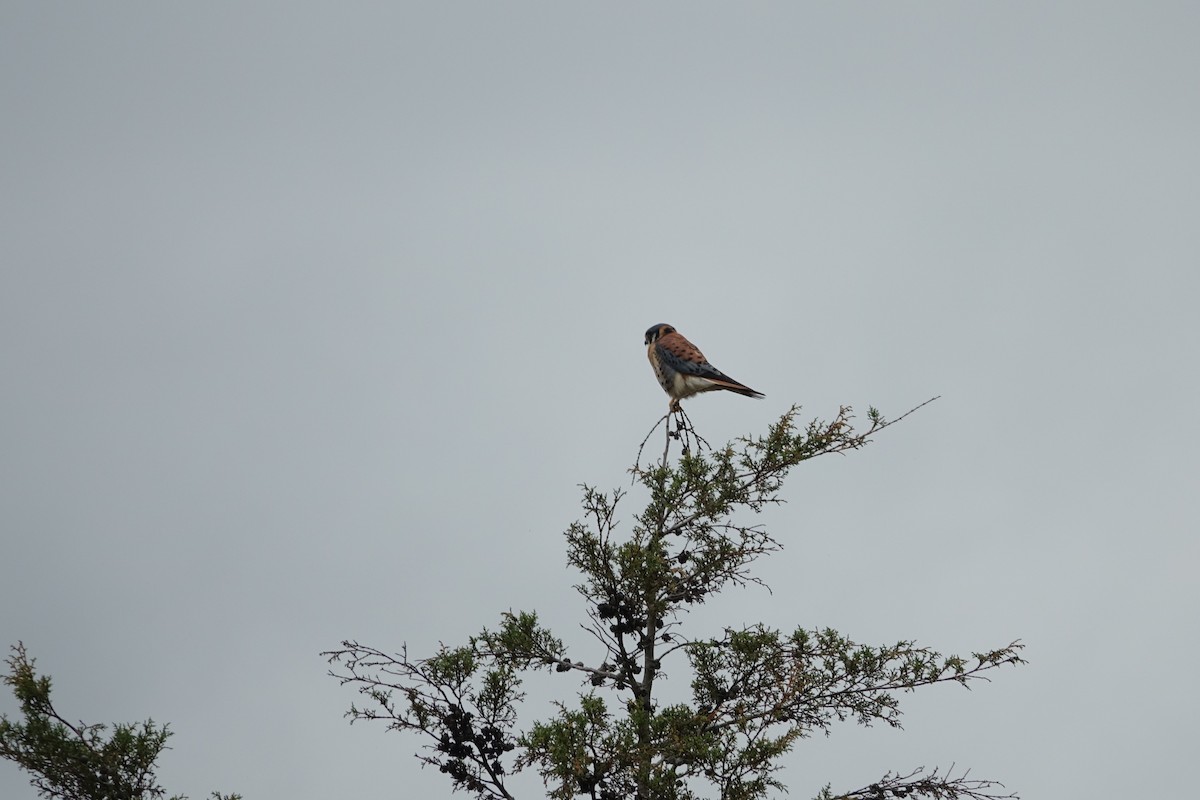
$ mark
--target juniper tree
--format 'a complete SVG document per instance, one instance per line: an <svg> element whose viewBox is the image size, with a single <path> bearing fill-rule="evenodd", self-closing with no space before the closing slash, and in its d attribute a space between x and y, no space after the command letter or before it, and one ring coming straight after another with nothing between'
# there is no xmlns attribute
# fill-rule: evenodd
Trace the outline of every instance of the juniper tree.
<svg viewBox="0 0 1200 800"><path fill-rule="evenodd" d="M63 800L155 800L165 793L155 777L156 762L172 733L166 725L160 726L151 720L138 724L115 724L109 737L103 734L109 726L70 721L56 710L51 700L51 678L35 672L36 660L28 656L23 644L18 641L6 662L10 670L3 680L13 690L25 722L14 722L0 714L0 756L10 760L32 775L31 782L41 797ZM214 792L211 800L240 800L240 795L224 795ZM181 794L170 800L187 800Z"/></svg>
<svg viewBox="0 0 1200 800"><path fill-rule="evenodd" d="M754 800L785 789L778 776L782 757L801 740L844 721L900 727L899 693L940 683L972 684L1000 666L1022 664L1020 642L963 656L943 654L908 640L876 646L860 644L832 629L799 627L785 632L759 624L703 634L687 632L683 612L732 586L763 583L750 571L755 562L783 548L753 517L767 506L781 503L784 480L794 466L818 456L860 449L890 424L872 407L865 432L855 431L850 408L842 408L833 420L799 426L794 406L761 436L742 438L716 450L708 446L681 412L666 417L663 454L643 465L641 448L631 474L645 500L624 537L619 531L619 510L629 493L582 487L583 518L565 530L567 561L582 577L576 586L594 645L585 659L572 658L562 640L540 623L535 612L503 613L495 630L486 628L463 645L420 658L348 641L326 654L334 677L357 688L366 702L347 711L351 721L370 720L424 737L418 760L445 773L453 787L483 800L515 798L509 775L535 769L551 798L679 800L717 795L724 800ZM920 767L906 774L888 773L862 788L834 793L826 786L818 800L925 797L943 800L1009 797L997 782ZM523 680L536 671L576 675L584 689L574 701L558 701L553 717L518 727ZM666 702L661 679L669 663L673 677L690 670L690 700Z"/></svg>

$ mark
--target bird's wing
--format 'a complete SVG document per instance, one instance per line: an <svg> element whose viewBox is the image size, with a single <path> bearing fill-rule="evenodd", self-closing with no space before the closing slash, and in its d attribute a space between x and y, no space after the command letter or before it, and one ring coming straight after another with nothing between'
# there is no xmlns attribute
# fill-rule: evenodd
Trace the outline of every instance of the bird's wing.
<svg viewBox="0 0 1200 800"><path fill-rule="evenodd" d="M703 378L716 385L747 396L762 397L761 393L756 391L725 374L708 362L699 349L680 334L672 333L659 339L656 343L657 353L660 362L669 368L685 375Z"/></svg>
<svg viewBox="0 0 1200 800"><path fill-rule="evenodd" d="M680 334L672 333L660 338L655 344L660 361L671 369L684 374L715 378L723 378L722 373L710 364L699 349Z"/></svg>

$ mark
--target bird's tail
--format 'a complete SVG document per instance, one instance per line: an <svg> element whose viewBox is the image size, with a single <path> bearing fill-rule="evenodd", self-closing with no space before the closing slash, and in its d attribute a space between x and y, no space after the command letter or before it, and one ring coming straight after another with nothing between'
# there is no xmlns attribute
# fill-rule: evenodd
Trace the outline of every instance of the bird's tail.
<svg viewBox="0 0 1200 800"><path fill-rule="evenodd" d="M765 398L765 395L751 388L732 379L727 378L723 380L712 381L723 389L748 397L760 399Z"/></svg>

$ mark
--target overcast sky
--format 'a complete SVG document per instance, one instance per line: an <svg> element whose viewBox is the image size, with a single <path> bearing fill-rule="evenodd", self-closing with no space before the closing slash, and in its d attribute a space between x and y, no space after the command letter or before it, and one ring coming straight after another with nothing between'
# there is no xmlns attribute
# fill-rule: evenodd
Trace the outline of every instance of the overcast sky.
<svg viewBox="0 0 1200 800"><path fill-rule="evenodd" d="M852 727L798 746L781 776L796 797L866 785L887 770L956 763L1032 797L1175 797L1191 783L1197 745L1197 472L1200 320L1200 4L1087 2L901 4L91 3L3 2L0 16L0 647L23 639L72 719L169 722L176 733L159 771L168 792L241 791L248 800L449 797L449 785L411 757L419 740L342 719L355 695L329 678L319 653L346 638L421 654L461 642L509 608L538 610L584 660L601 655L583 637L560 532L579 516L577 484L624 485L639 442L667 405L641 346L647 326L668 321L766 401L714 394L688 401L693 421L712 443L762 430L793 402L826 419L843 403L895 415L936 394L943 397L850 457L817 460L796 471L768 525L787 548L760 567L774 591L732 590L690 617L695 636L759 620L782 627L827 625L872 644L907 638L955 652L1025 641L1030 663L970 692L942 686L905 696L906 731ZM33 800L26 775L0 761L0 797ZM574 697L574 678L532 675L535 697Z"/></svg>

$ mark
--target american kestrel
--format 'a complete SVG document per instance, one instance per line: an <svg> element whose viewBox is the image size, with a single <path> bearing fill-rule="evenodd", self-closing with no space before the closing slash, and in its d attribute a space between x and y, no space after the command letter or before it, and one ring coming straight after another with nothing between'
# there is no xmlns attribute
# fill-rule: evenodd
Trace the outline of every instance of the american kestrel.
<svg viewBox="0 0 1200 800"><path fill-rule="evenodd" d="M645 334L648 357L661 386L671 399L670 408L672 412L680 410L679 401L698 393L719 390L728 390L748 397L763 398L762 394L729 377L709 363L699 349L669 325L661 323L653 326Z"/></svg>

